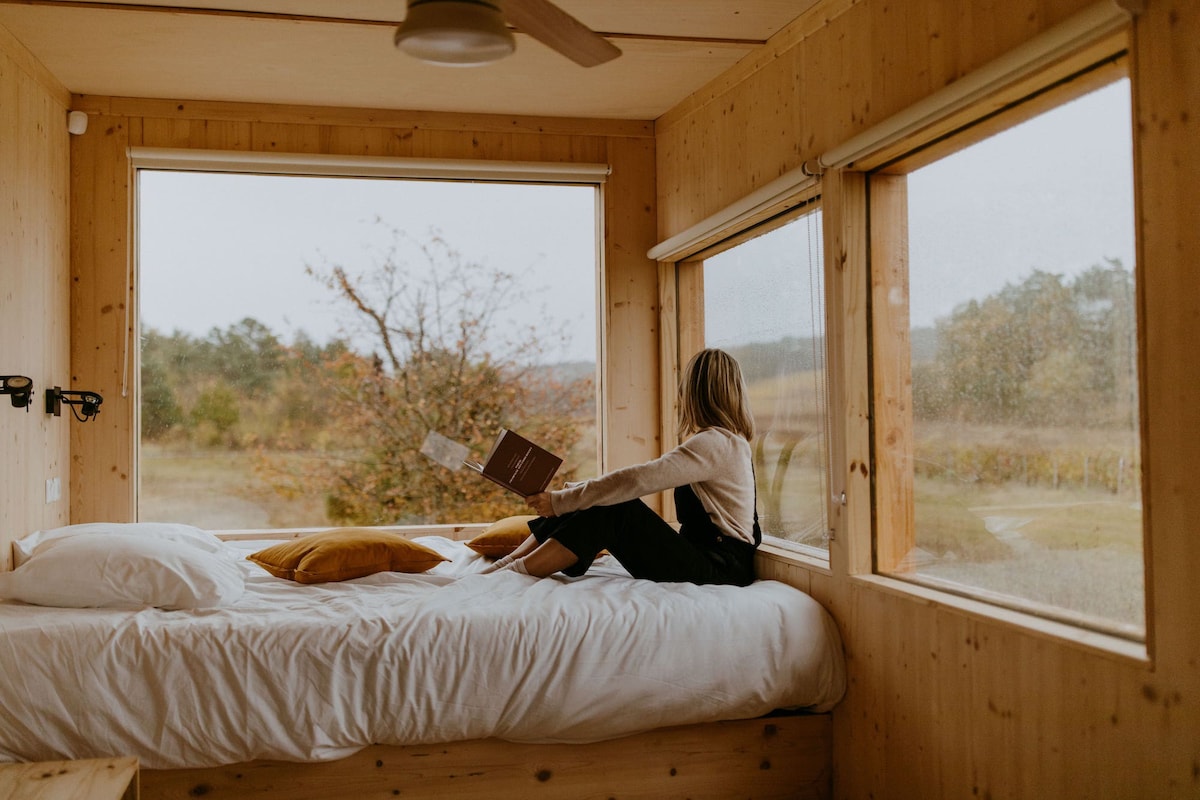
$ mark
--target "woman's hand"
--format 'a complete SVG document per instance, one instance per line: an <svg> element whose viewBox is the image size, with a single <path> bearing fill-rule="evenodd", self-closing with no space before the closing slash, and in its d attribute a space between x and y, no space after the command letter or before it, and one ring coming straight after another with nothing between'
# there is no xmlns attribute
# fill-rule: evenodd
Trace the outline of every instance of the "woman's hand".
<svg viewBox="0 0 1200 800"><path fill-rule="evenodd" d="M526 497L526 504L536 513L542 517L554 517L555 515L551 501L551 497L549 492L543 492Z"/></svg>

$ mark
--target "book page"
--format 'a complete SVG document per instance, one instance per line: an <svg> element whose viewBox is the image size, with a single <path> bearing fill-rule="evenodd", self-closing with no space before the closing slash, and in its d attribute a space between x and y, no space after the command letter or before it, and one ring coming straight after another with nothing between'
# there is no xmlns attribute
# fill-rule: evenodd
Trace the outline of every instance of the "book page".
<svg viewBox="0 0 1200 800"><path fill-rule="evenodd" d="M419 452L449 470L457 470L463 465L469 454L469 448L432 430L427 434Z"/></svg>

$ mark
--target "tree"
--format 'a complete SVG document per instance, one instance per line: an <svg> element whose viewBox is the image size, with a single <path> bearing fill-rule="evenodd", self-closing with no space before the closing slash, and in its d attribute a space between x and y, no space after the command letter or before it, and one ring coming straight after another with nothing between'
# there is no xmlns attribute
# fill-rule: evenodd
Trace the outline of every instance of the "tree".
<svg viewBox="0 0 1200 800"><path fill-rule="evenodd" d="M168 360L170 341L152 329L147 329L142 336L141 363L141 435L148 440L160 440L183 425L184 416L175 394L175 384Z"/></svg>
<svg viewBox="0 0 1200 800"><path fill-rule="evenodd" d="M539 365L546 325L530 326L505 336L497 328L498 312L514 303L530 304L516 276L464 258L436 234L422 244L397 231L393 247L367 272L353 275L344 265L309 266L308 272L327 286L348 313L348 335L356 342L369 342L373 352L369 357L346 349L312 376L331 402L340 440L337 455L302 470L293 463L267 459L267 473L279 492L324 492L331 521L352 524L383 524L489 519L520 510L520 500L473 474L446 470L418 453L425 436L432 430L466 445L482 456L501 427L515 428L555 452L566 453L578 438L577 419L591 389L562 385L548 369Z"/></svg>
<svg viewBox="0 0 1200 800"><path fill-rule="evenodd" d="M1111 260L1105 265L1095 265L1068 282L1060 275L1036 270L1018 284L1009 284L995 294L963 304L937 323L937 349L934 363L914 368L914 409L925 418L953 418L968 422L1032 425L1104 425L1136 418L1136 395L1131 366L1135 344L1133 276L1117 261Z"/></svg>
<svg viewBox="0 0 1200 800"><path fill-rule="evenodd" d="M285 349L269 328L253 318L248 317L224 330L213 328L209 334L210 352L213 370L231 389L252 398L261 396L269 390L274 379L283 367Z"/></svg>
<svg viewBox="0 0 1200 800"><path fill-rule="evenodd" d="M231 443L231 432L240 419L236 395L230 388L222 384L218 384L202 392L190 415L193 424L197 429L205 431L209 444Z"/></svg>
<svg viewBox="0 0 1200 800"><path fill-rule="evenodd" d="M161 439L183 422L183 415L168 381L166 371L160 362L143 360L141 398L141 435L149 440Z"/></svg>

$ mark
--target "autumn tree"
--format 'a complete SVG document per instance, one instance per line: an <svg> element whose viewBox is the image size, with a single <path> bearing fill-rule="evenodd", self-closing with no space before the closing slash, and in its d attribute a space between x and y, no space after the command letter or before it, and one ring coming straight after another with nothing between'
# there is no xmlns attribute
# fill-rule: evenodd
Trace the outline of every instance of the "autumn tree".
<svg viewBox="0 0 1200 800"><path fill-rule="evenodd" d="M312 373L312 381L328 397L338 436L337 453L299 468L295 462L268 462L269 478L281 492L322 492L330 521L348 524L385 524L483 520L521 511L521 501L472 473L441 468L418 451L430 430L462 443L482 457L501 427L514 428L552 450L566 453L577 441L579 416L592 391L586 386L562 385L541 361L548 335L561 336L563 331L547 325L530 292L514 275L465 258L436 234L421 243L396 230L393 245L367 272L355 273L340 263L307 268L310 274L329 288L346 314L346 334L360 352L347 350ZM502 330L502 312L516 306L527 308L538 323Z"/></svg>
<svg viewBox="0 0 1200 800"><path fill-rule="evenodd" d="M914 409L925 419L950 418L968 422L1032 425L1081 425L1097 427L1136 417L1136 399L1130 367L1135 347L1133 276L1116 260L1089 268L1068 282L1062 275L1036 270L1019 283L1009 284L995 294L960 305L950 316L937 322L937 354L933 363L916 366L913 371Z"/></svg>

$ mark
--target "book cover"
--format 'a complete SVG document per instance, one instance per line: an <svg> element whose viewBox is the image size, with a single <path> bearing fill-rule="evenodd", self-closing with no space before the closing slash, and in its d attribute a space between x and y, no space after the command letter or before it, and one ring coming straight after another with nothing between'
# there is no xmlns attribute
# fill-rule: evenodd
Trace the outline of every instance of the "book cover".
<svg viewBox="0 0 1200 800"><path fill-rule="evenodd" d="M463 461L466 465L501 486L523 497L527 497L545 490L562 463L562 459L511 430L502 429L484 462Z"/></svg>

